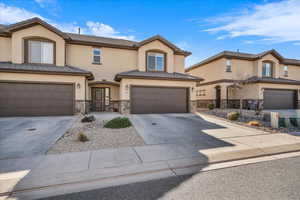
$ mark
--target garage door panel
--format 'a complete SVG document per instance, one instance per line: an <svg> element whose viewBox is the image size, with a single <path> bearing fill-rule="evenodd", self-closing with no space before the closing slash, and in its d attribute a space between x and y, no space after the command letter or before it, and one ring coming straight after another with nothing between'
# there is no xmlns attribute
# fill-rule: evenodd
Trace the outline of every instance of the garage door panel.
<svg viewBox="0 0 300 200"><path fill-rule="evenodd" d="M0 83L0 90L1 94L0 99L0 110L1 108L0 116L31 116L54 115L72 115L74 107L74 88L72 84L60 84L38 83L12 83Z"/></svg>
<svg viewBox="0 0 300 200"><path fill-rule="evenodd" d="M269 89L265 89L264 92L264 103L263 105L264 109L294 109L296 105L296 100L295 102L296 96L296 91L294 90L287 90Z"/></svg>
<svg viewBox="0 0 300 200"><path fill-rule="evenodd" d="M187 109L187 94L188 90L185 88L169 88L159 87L161 88L155 87L131 87L131 112L136 114L149 113L183 113L188 112Z"/></svg>

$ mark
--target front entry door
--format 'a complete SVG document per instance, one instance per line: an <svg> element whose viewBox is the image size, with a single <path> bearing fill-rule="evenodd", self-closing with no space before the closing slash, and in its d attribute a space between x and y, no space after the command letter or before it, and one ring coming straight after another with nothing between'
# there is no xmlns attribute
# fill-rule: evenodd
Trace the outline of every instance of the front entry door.
<svg viewBox="0 0 300 200"><path fill-rule="evenodd" d="M109 105L109 88L92 88L92 111L104 111L106 110L106 106Z"/></svg>

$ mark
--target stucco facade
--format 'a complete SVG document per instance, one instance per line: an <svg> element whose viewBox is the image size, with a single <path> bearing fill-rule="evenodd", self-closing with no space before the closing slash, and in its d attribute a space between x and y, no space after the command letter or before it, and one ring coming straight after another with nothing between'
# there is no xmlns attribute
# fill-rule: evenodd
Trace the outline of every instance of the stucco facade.
<svg viewBox="0 0 300 200"><path fill-rule="evenodd" d="M95 88L109 88L109 104L105 110L111 110L110 105L117 103L121 108L125 101L130 102L130 96L127 89L132 85L145 85L171 87L185 87L189 89L189 102L195 102L196 98L195 93L196 81L177 81L170 78L167 80L160 80L128 78L117 81L115 79L116 75L122 72L134 70L146 72L146 53L150 51L158 51L164 53L166 62L165 73L170 74L178 73L185 74L184 68L185 62L185 57L191 53L183 51L159 36L155 36L139 43L139 42L120 40L90 36L85 36L79 40L73 35L61 32L54 27L38 19L32 19L8 29L9 34L5 35L0 35L0 63L7 62L13 64L20 64L16 67L23 67L23 64L27 64L25 44L25 40L35 38L45 39L54 43L54 66L63 68L66 66L75 67L90 72L93 78L88 78L84 75L75 75L67 73L61 74L62 73L53 74L50 67L50 73L36 71L31 74L30 70L24 74L22 70L10 72L5 72L6 68L0 71L0 81L54 82L63 82L75 84L75 99L78 105L75 106L82 112L86 112L91 106L97 92ZM93 48L101 49L101 62L96 64L93 61Z"/></svg>
<svg viewBox="0 0 300 200"><path fill-rule="evenodd" d="M276 89L295 90L299 102L299 96L300 85L296 82L300 80L300 62L298 63L294 60L295 64L289 63L271 51L259 57L260 56L255 57L255 55L234 53L231 52L226 54L226 52L210 59L205 60L193 66L186 70L191 75L203 77L206 80L197 85L196 94L197 101L200 108L206 108L209 103L217 104L216 103L218 88L221 94L219 100L220 107L227 108L233 107L238 108L241 106L239 101L243 101L243 108L248 108L248 102L257 102L263 105L264 95L264 89ZM264 61L272 63L273 69L272 77L267 80L265 80L262 74ZM226 64L229 59L231 66L231 70L228 71ZM286 73L283 69L287 67L288 71ZM254 76L257 81L252 81Z"/></svg>

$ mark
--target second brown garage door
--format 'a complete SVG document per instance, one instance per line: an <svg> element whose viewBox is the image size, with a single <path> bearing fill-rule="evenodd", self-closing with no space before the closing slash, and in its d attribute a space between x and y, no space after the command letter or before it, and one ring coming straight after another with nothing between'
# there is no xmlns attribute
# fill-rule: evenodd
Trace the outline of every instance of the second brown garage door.
<svg viewBox="0 0 300 200"><path fill-rule="evenodd" d="M74 88L73 84L33 83L21 83L9 82L5 83L1 82L0 85L0 116L26 116L61 115L72 115L74 110Z"/></svg>
<svg viewBox="0 0 300 200"><path fill-rule="evenodd" d="M188 88L184 88L150 87L134 86L131 89L131 113L136 114L159 113L184 113L188 112Z"/></svg>
<svg viewBox="0 0 300 200"><path fill-rule="evenodd" d="M264 101L263 105L264 109L294 109L296 106L296 91L294 90L287 90L269 89L265 89L264 92Z"/></svg>

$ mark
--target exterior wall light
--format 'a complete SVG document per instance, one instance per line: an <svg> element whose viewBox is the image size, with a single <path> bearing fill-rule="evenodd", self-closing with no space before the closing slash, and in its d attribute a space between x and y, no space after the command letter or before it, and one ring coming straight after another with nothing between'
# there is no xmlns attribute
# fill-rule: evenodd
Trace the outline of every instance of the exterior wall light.
<svg viewBox="0 0 300 200"><path fill-rule="evenodd" d="M80 89L81 86L80 83L77 83L76 87L77 85L77 89Z"/></svg>

